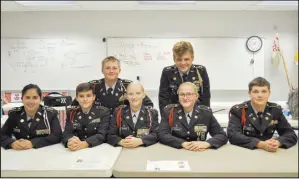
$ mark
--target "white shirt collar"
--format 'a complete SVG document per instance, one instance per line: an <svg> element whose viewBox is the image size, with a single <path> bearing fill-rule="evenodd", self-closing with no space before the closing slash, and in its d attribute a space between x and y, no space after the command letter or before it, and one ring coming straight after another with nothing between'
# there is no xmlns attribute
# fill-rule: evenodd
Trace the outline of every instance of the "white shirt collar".
<svg viewBox="0 0 299 179"><path fill-rule="evenodd" d="M254 108L254 107L252 103L252 100L251 102L251 106L257 116L258 111ZM264 112L265 108L263 111L260 112Z"/></svg>
<svg viewBox="0 0 299 179"><path fill-rule="evenodd" d="M135 113L136 118L138 118L140 111L139 109L137 112L134 113L131 109L131 113L132 117L133 117Z"/></svg>
<svg viewBox="0 0 299 179"><path fill-rule="evenodd" d="M181 77L182 77L184 73L178 69L179 72ZM186 72L185 73L187 74L188 76L188 74L190 70L190 69Z"/></svg>
<svg viewBox="0 0 299 179"><path fill-rule="evenodd" d="M185 112L186 117L187 119L188 115L189 113L189 115L191 119L193 110L188 113L187 113Z"/></svg>
<svg viewBox="0 0 299 179"><path fill-rule="evenodd" d="M115 82L111 88L112 88L112 94L114 90L117 82ZM105 87L107 92L109 88L110 88L105 82Z"/></svg>

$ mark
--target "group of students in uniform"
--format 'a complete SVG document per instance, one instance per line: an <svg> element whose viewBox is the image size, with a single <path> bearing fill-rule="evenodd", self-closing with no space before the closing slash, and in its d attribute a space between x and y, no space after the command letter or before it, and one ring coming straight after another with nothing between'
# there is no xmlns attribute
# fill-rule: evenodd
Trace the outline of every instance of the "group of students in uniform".
<svg viewBox="0 0 299 179"><path fill-rule="evenodd" d="M297 144L297 136L283 114L280 105L268 102L270 94L270 84L266 79L259 77L252 80L248 86L250 100L234 106L229 111L229 122L226 134L217 121L210 107L210 85L207 71L204 66L192 64L194 59L193 47L190 42L182 41L175 44L173 48L174 65L164 68L161 76L159 92L159 103L161 118L160 124L158 112L154 107L152 101L146 94L142 84L128 80L118 78L121 69L119 60L112 56L105 58L102 63L102 72L105 78L80 84L76 87L76 98L73 102L72 107L67 111L66 124L62 133L58 117L58 113L55 109L40 105L42 91L37 85L29 84L22 89L22 96L23 106L15 108L9 111L9 116L1 130L1 146L7 149L23 150L33 148L39 148L62 142L65 147L72 151L96 146L106 142L113 146L121 146L125 148L133 148L141 146L149 146L158 142L176 148L182 148L192 151L203 151L209 148L216 149L226 144L228 140L232 144L251 149L259 148L273 153L279 148L289 148ZM272 138L275 131L280 135L276 138ZM209 133L211 137L207 139Z"/></svg>

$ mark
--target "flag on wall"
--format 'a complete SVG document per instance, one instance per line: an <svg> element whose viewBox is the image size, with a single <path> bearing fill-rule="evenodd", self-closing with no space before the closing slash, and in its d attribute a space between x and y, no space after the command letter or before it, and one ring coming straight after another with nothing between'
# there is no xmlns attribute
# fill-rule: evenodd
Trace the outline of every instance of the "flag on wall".
<svg viewBox="0 0 299 179"><path fill-rule="evenodd" d="M289 76L285 59L284 58L282 51L279 44L279 38L277 32L273 43L272 50L273 50L272 53L272 64L273 66L278 67L280 63L280 60L281 58L284 66L284 70L287 82L288 82L288 85L291 92L294 91L294 88L292 83L289 77Z"/></svg>
<svg viewBox="0 0 299 179"><path fill-rule="evenodd" d="M273 66L278 67L280 63L280 59L281 55L280 52L279 41L278 34L276 34L272 47L272 61L271 61Z"/></svg>
<svg viewBox="0 0 299 179"><path fill-rule="evenodd" d="M294 61L297 66L298 64L298 49L295 54Z"/></svg>

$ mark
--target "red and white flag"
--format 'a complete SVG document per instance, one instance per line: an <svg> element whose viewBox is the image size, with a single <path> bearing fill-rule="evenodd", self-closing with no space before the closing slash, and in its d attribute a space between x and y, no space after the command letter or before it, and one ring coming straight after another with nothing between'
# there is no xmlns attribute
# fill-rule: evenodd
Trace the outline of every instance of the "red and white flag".
<svg viewBox="0 0 299 179"><path fill-rule="evenodd" d="M272 47L272 65L276 67L278 67L280 63L281 54L279 45L279 41L278 34L276 34Z"/></svg>

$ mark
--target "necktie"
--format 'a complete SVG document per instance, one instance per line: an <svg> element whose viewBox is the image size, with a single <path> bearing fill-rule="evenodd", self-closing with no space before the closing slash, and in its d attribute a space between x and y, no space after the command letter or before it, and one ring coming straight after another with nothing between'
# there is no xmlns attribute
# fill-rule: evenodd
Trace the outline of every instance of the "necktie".
<svg viewBox="0 0 299 179"><path fill-rule="evenodd" d="M191 118L190 114L187 115L187 119L188 125L190 123L191 119Z"/></svg>
<svg viewBox="0 0 299 179"><path fill-rule="evenodd" d="M262 125L262 120L263 112L258 112L257 115L259 119L260 125Z"/></svg>
<svg viewBox="0 0 299 179"><path fill-rule="evenodd" d="M183 82L186 82L187 80L187 73L183 73L182 79L183 77Z"/></svg>
<svg viewBox="0 0 299 179"><path fill-rule="evenodd" d="M134 113L132 120L133 118L133 122L134 126L135 127L137 120L137 118L135 114Z"/></svg>
<svg viewBox="0 0 299 179"><path fill-rule="evenodd" d="M28 127L30 128L32 120L32 118L28 119L30 120L27 120Z"/></svg>
<svg viewBox="0 0 299 179"><path fill-rule="evenodd" d="M112 88L108 88L108 96L111 96L112 94L113 89Z"/></svg>

